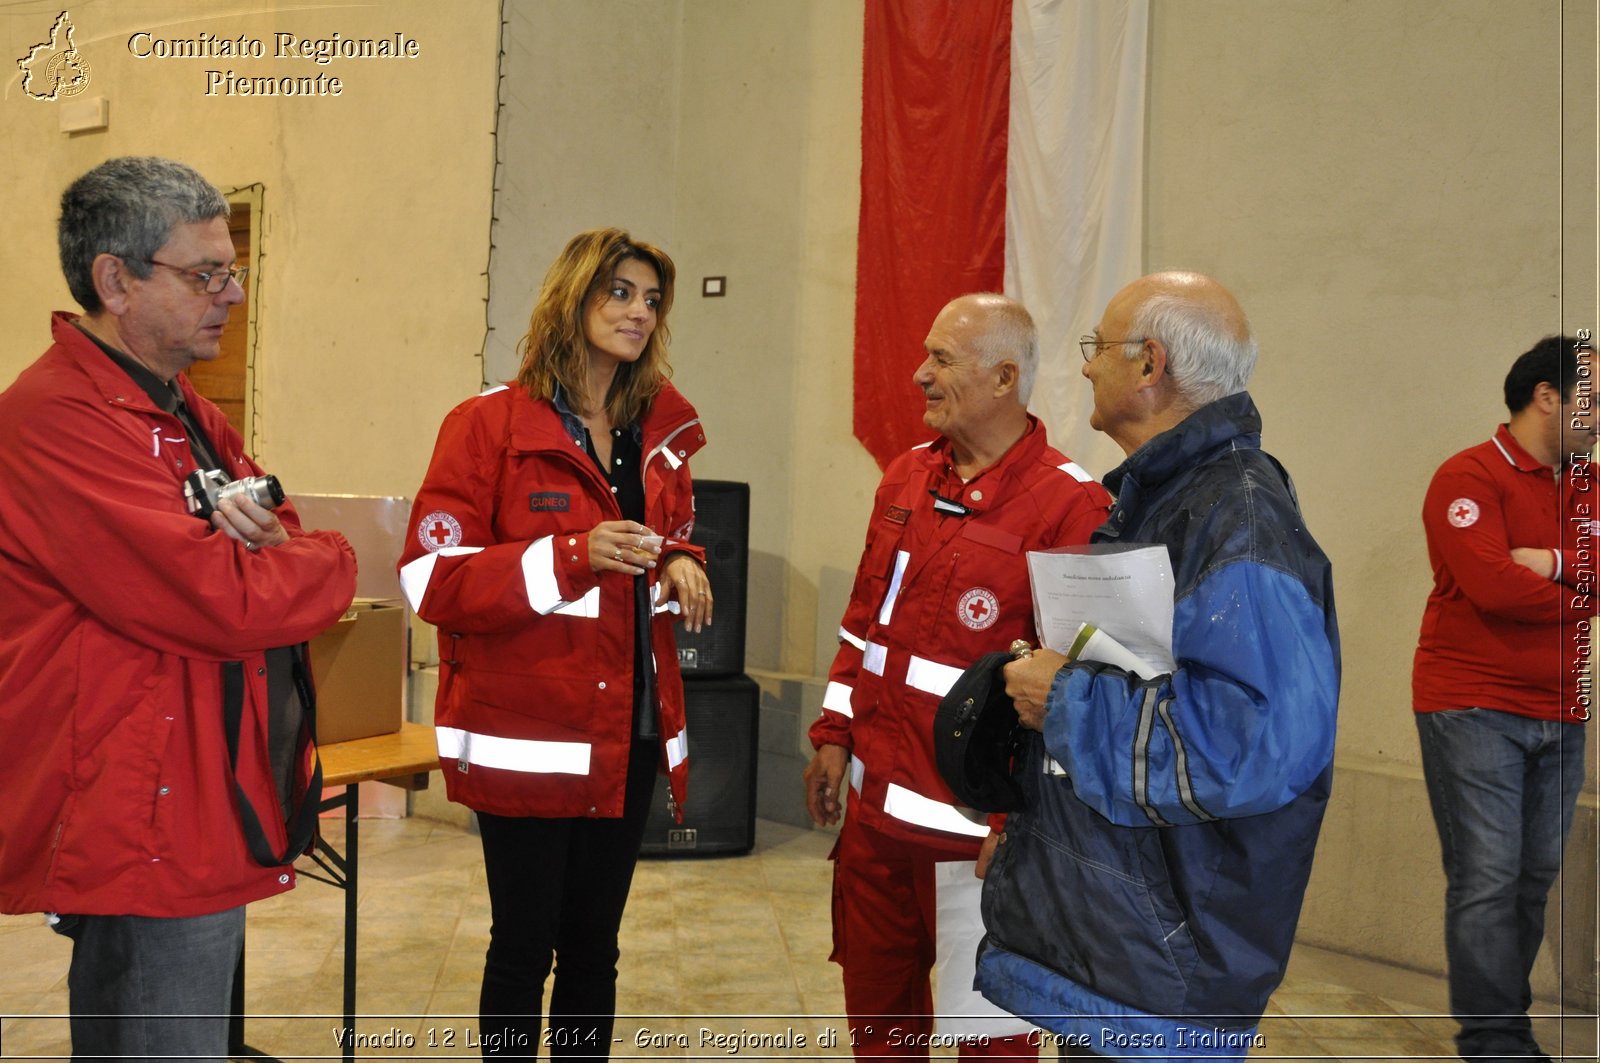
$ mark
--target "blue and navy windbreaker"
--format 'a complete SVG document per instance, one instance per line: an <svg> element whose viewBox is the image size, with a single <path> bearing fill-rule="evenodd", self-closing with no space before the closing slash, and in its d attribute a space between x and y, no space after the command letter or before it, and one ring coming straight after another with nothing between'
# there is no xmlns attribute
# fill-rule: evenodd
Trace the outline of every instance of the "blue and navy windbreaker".
<svg viewBox="0 0 1600 1063"><path fill-rule="evenodd" d="M1284 975L1331 781L1340 663L1330 564L1305 526L1287 473L1259 447L1260 417L1247 392L1210 403L1142 447L1104 480L1118 501L1092 541L1167 545L1175 581L1174 672L1146 682L1112 667L1077 662L1060 670L1051 692L1043 737L1034 735L1017 768L1029 803L1012 816L984 886L983 909L988 935L980 951L977 985L991 1001L1102 1054L1244 1057L1269 996ZM1046 751L1065 769L1065 776L1043 774Z"/></svg>

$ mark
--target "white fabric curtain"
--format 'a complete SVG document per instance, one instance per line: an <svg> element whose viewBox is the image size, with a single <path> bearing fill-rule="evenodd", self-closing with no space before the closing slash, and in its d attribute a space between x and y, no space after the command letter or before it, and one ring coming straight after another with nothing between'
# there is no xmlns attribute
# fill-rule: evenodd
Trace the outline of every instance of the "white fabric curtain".
<svg viewBox="0 0 1600 1063"><path fill-rule="evenodd" d="M1045 424L1054 445L1099 477L1122 461L1121 448L1089 427L1090 393L1076 340L1093 329L1111 295L1142 273L1143 154L1148 13L1148 0L1013 0L1005 280L1006 293L1027 305L1039 327L1040 363L1030 408Z"/></svg>

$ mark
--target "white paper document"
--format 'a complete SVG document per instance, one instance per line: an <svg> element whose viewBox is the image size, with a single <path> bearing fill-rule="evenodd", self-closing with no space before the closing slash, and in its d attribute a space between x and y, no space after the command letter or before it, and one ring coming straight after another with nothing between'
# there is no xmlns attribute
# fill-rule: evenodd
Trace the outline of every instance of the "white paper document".
<svg viewBox="0 0 1600 1063"><path fill-rule="evenodd" d="M981 917L981 880L975 876L975 861L935 862L936 916L936 963L934 975L936 1034L951 1039L999 1038L1025 1034L1036 1028L1030 1023L995 1006L973 988L977 948L985 932Z"/></svg>
<svg viewBox="0 0 1600 1063"><path fill-rule="evenodd" d="M1174 605L1174 583L1167 548L1162 545L1094 544L1027 553L1037 629L1042 645L1070 657L1110 664L1147 679L1174 671L1171 640Z"/></svg>

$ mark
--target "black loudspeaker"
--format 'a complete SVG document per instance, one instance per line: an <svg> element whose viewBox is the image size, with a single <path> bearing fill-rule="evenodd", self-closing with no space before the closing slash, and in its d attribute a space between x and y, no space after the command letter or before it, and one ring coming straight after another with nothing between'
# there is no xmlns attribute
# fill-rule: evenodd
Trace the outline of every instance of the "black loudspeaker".
<svg viewBox="0 0 1600 1063"><path fill-rule="evenodd" d="M687 805L681 825L670 812L666 777L658 776L641 855L666 857L743 854L754 847L759 699L759 688L751 678L741 675L711 679L691 680L685 683L689 770Z"/></svg>
<svg viewBox="0 0 1600 1063"><path fill-rule="evenodd" d="M711 480L693 482L696 517L691 543L704 548L713 598L713 623L698 633L687 632L681 624L675 627L679 661L685 679L743 674L744 669L749 540L749 484Z"/></svg>

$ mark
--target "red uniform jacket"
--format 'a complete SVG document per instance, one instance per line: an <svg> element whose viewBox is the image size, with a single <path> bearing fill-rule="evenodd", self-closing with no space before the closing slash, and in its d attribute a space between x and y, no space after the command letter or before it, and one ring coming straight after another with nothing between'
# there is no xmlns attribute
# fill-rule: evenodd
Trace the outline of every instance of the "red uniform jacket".
<svg viewBox="0 0 1600 1063"><path fill-rule="evenodd" d="M1579 685L1588 676L1595 540L1591 530L1597 498L1588 462L1555 471L1530 456L1502 424L1493 439L1453 456L1438 469L1427 492L1422 515L1435 582L1423 618L1413 673L1413 705L1417 713L1479 706L1531 717L1579 723L1588 716L1590 692ZM1550 549L1560 553L1559 581L1546 580L1510 558L1515 547Z"/></svg>
<svg viewBox="0 0 1600 1063"><path fill-rule="evenodd" d="M621 817L633 723L634 595L632 579L612 572L599 576L589 567L587 537L594 525L622 517L608 485L580 439L568 434L550 402L536 402L520 387L502 386L462 403L446 417L412 514L411 534L400 562L401 584L418 615L438 627L441 668L435 723L449 799L498 816ZM668 384L640 423L647 525L672 540L662 552L686 551L703 560L703 551L687 542L693 526L693 496L687 461L705 442L694 408ZM652 639L657 677L663 762L679 807L686 799L687 747L682 687L672 626L675 600L654 613Z"/></svg>
<svg viewBox="0 0 1600 1063"><path fill-rule="evenodd" d="M53 318L54 345L0 396L0 749L0 910L176 917L212 913L291 888L292 869L258 866L246 849L223 726L222 662L243 661L246 687L237 779L258 812L275 853L287 845L267 753L264 649L303 642L337 620L354 595L355 555L339 533L302 531L291 504L276 510L293 541L255 554L186 511L182 481L196 466L182 422L155 407L141 388L62 313ZM222 413L178 377L187 403L233 476L260 474Z"/></svg>
<svg viewBox="0 0 1600 1063"><path fill-rule="evenodd" d="M889 466L877 491L865 547L839 634L842 642L831 671L821 715L809 730L813 745L836 744L850 749L854 809L872 828L972 855L988 830L987 821L962 814L937 768L931 729L938 702L964 669L984 653L1008 648L1014 639L1036 640L1026 552L1085 543L1107 516L1111 496L1083 470L1049 445L1043 427L1030 415L1028 432L994 465L965 484L948 469L946 440L911 450Z"/></svg>

